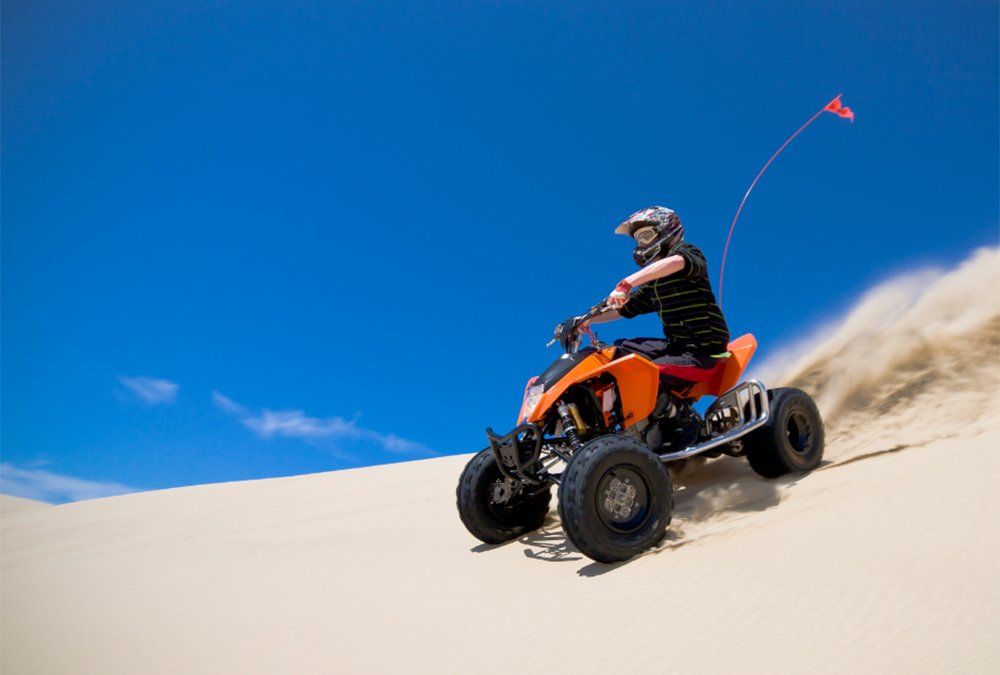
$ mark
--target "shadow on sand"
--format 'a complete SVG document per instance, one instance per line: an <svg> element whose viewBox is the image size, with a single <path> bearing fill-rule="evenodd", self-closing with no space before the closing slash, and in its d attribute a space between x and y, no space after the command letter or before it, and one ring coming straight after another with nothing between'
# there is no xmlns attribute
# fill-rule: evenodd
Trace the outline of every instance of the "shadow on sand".
<svg viewBox="0 0 1000 675"><path fill-rule="evenodd" d="M845 460L837 462L825 462L816 470L822 470L828 468L841 467L859 461L875 457L898 452L911 447L910 445L902 444L891 448L867 453L855 456Z"/></svg>
<svg viewBox="0 0 1000 675"><path fill-rule="evenodd" d="M781 499L781 488L790 483L788 479L771 480L762 478L753 472L745 460L723 457L703 464L678 476L675 482L675 497L674 520L689 524L707 521L733 513L763 511L778 505Z"/></svg>
<svg viewBox="0 0 1000 675"><path fill-rule="evenodd" d="M672 471L674 486L674 506L671 525L662 541L655 547L627 561L613 564L605 564L589 561L571 542L563 529L555 508L549 513L541 528L510 542L499 545L481 544L472 548L471 552L482 553L517 543L524 547L524 557L541 562L588 562L576 572L581 576L594 577L613 572L643 557L676 550L701 538L690 534L693 526L721 520L742 513L762 512L780 504L783 490L808 476L790 476L774 480L764 479L754 473L745 460L727 457L722 457L714 460L691 462L680 471ZM900 445L895 447L860 455L840 462L824 461L816 471L842 466L865 459L901 451L910 446Z"/></svg>
<svg viewBox="0 0 1000 675"><path fill-rule="evenodd" d="M684 535L685 526L721 518L733 513L760 512L778 505L781 500L781 488L795 481L786 479L766 480L756 475L743 460L725 457L712 461L699 463L676 476L675 499L672 524L663 541L657 546L630 560L613 564L605 564L589 561L569 540L555 511L550 512L541 528L517 539L517 543L523 546L525 558L544 562L565 562L588 561L577 572L580 576L594 577L613 572L643 557L677 549L692 541ZM501 547L484 544L471 549L476 552L489 551Z"/></svg>

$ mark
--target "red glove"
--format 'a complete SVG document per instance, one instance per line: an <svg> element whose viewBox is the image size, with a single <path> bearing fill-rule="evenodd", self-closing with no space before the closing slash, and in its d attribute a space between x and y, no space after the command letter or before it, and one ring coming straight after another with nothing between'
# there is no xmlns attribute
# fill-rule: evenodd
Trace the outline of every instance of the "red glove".
<svg viewBox="0 0 1000 675"><path fill-rule="evenodd" d="M617 310L624 306L627 302L629 298L629 294L633 287L627 280L621 280L613 292L608 296L607 305L611 308Z"/></svg>

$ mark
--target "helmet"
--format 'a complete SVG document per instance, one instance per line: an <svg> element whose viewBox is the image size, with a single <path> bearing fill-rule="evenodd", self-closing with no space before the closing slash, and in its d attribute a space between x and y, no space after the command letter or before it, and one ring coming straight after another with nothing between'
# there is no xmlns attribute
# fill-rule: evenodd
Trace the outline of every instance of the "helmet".
<svg viewBox="0 0 1000 675"><path fill-rule="evenodd" d="M675 212L667 208L655 206L637 212L616 228L615 234L623 234L635 238L637 245L633 252L634 259L639 267L644 267L661 255L666 253L671 246L683 240L683 227Z"/></svg>

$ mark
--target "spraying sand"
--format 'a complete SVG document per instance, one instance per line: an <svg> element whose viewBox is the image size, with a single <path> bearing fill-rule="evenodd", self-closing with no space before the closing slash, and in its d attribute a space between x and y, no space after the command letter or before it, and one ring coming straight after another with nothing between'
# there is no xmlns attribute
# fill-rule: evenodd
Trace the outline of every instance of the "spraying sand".
<svg viewBox="0 0 1000 675"><path fill-rule="evenodd" d="M454 508L454 487L466 456L315 475L151 492L10 513L2 518L2 670L5 675L60 673L509 673L512 669L568 672L827 673L996 673L1000 668L1000 357L1000 262L996 249L983 251L954 272L896 280L873 291L839 325L830 327L789 363L769 365L770 379L813 391L829 423L827 463L806 478L766 481L753 474L742 460L722 457L685 476L677 492L674 524L661 546L629 562L608 567L590 562L569 544L553 510L542 529L501 547L481 545L462 528Z"/></svg>
<svg viewBox="0 0 1000 675"><path fill-rule="evenodd" d="M1000 411L1000 250L992 248L979 250L970 259L949 273L924 272L895 279L869 292L841 323L818 333L807 344L813 345L808 353L782 369L780 362L763 366L765 381L805 389L814 396L827 424L828 460L841 461L879 449L919 445L943 439L976 435L996 425Z"/></svg>

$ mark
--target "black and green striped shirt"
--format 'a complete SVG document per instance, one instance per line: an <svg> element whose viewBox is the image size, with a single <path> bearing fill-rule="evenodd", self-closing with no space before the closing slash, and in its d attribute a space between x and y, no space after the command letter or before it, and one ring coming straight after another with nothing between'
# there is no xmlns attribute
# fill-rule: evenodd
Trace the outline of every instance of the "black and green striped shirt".
<svg viewBox="0 0 1000 675"><path fill-rule="evenodd" d="M656 312L662 321L664 334L671 345L671 351L708 355L720 354L726 351L730 338L729 329L716 300L707 272L707 263L703 252L692 244L680 242L669 249L665 257L680 255L685 261L684 268L677 273L648 282L633 289L627 302L619 311L620 315L628 319L641 315Z"/></svg>

